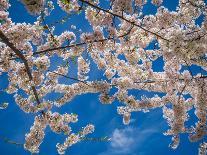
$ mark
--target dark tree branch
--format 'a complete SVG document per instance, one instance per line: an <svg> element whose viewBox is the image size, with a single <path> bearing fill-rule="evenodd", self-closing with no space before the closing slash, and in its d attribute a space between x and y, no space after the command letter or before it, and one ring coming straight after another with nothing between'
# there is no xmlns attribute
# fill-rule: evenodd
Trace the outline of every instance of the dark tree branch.
<svg viewBox="0 0 207 155"><path fill-rule="evenodd" d="M14 44L10 42L8 38L4 35L4 34L0 29L0 37L2 41L3 42L14 51L14 52L23 62L28 76L30 81L33 81L32 73L31 73L28 62L27 61L23 54L13 45ZM31 87L34 94L36 100L39 105L40 103L40 102L37 91L35 87L35 86L32 85Z"/></svg>
<svg viewBox="0 0 207 155"><path fill-rule="evenodd" d="M78 0L81 1L83 3L84 3L98 10L100 10L110 14L115 17L117 17L135 26L145 31L146 32L147 32L157 37L158 38L162 39L168 42L170 42L169 40L163 37L158 34L147 29L137 24L136 23L129 20L120 15L114 13L108 10L102 8L87 1L83 0Z"/></svg>
<svg viewBox="0 0 207 155"><path fill-rule="evenodd" d="M107 38L98 40L93 40L89 42L82 42L74 44L72 44L64 46L52 48L36 52L33 53L33 56L46 53L52 51L56 50L60 50L68 48L80 46L88 44L103 42L108 40L112 40L124 37L129 34L131 30L133 27L133 26L128 30L130 31L128 31L122 35L121 35L116 38L112 37Z"/></svg>

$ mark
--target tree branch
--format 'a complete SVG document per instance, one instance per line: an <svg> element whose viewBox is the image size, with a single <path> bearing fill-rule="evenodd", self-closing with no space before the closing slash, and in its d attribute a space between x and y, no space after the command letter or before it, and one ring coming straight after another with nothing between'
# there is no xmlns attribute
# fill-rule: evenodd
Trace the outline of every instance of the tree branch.
<svg viewBox="0 0 207 155"><path fill-rule="evenodd" d="M14 52L23 62L28 76L30 81L33 81L32 73L31 73L28 62L27 61L23 54L13 45L14 44L10 42L8 38L4 35L4 34L0 29L0 37L2 41L3 42L14 51ZM36 100L39 105L40 103L40 102L37 91L35 87L35 86L32 85L31 87L34 94Z"/></svg>
<svg viewBox="0 0 207 155"><path fill-rule="evenodd" d="M129 34L133 27L133 24L132 27L125 33L121 35L116 38L112 37L104 38L106 39L95 40L91 41L87 43L88 42L82 42L74 44L72 44L64 46L52 48L36 52L33 53L33 56L40 54L43 54L51 51L64 49L67 48L75 47L85 45L89 43L94 43L103 42L108 40L112 40L125 37L125 36Z"/></svg>
<svg viewBox="0 0 207 155"><path fill-rule="evenodd" d="M83 0L78 0L92 7L105 12L110 14L114 16L115 17L117 17L135 26L145 31L146 32L150 33L155 36L168 42L170 42L169 40L163 37L158 34L147 29L137 24L136 23L129 20L120 15L114 13L108 10L102 8L87 1Z"/></svg>
<svg viewBox="0 0 207 155"><path fill-rule="evenodd" d="M64 77L68 79L74 80L80 82L84 83L84 84L88 85L86 81L83 81L76 78L72 77L62 74L60 74L60 73L49 70L47 71L57 75Z"/></svg>

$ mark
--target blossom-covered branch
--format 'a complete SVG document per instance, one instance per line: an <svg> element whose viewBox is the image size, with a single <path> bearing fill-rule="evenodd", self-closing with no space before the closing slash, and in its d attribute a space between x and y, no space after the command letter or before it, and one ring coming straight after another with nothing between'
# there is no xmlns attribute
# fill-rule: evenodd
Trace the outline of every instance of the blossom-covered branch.
<svg viewBox="0 0 207 155"><path fill-rule="evenodd" d="M27 74L31 83L31 88L34 94L36 100L39 105L40 103L40 102L37 91L34 85L33 84L33 79L32 74L30 70L29 65L26 59L22 53L15 47L14 46L8 39L0 29L0 37L2 41L3 42L12 49L15 53L23 62L24 63Z"/></svg>

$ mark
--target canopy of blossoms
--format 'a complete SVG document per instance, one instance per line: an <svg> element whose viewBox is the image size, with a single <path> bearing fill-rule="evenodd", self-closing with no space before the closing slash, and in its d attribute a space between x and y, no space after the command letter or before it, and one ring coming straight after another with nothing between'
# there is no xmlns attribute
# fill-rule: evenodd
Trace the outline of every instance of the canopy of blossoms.
<svg viewBox="0 0 207 155"><path fill-rule="evenodd" d="M36 22L32 24L22 23L14 23L9 16L8 8L11 6L8 0L0 0L0 76L3 72L8 73L9 85L6 91L14 96L17 105L26 113L35 113L34 123L29 132L26 134L24 148L32 153L38 153L40 145L44 139L46 126L49 126L52 131L58 134L63 133L66 135L65 141L56 145L59 154L64 154L66 149L78 142L84 137L94 131L94 127L91 123L86 126L78 133L73 133L69 124L78 122L78 116L75 114L62 114L52 111L53 107L69 106L70 102L75 96L88 93L98 93L100 101L104 104L113 104L116 99L123 105L117 108L117 113L123 116L123 124L130 124L130 117L132 112L145 112L152 109L161 108L163 111L163 116L166 120L170 128L164 134L172 137L172 142L170 146L173 150L178 147L180 139L180 134L187 133L191 142L200 141L206 136L207 130L206 121L207 105L207 8L204 0L180 0L178 5L176 11L170 11L162 5L162 0L151 0L151 3L157 7L157 12L153 15L144 15L142 9L146 4L148 0L111 0L107 1L109 8L101 7L102 0L58 0L54 2L46 0L21 0L28 12L32 15L37 17ZM94 32L87 33L81 32L78 36L75 32L67 30L58 35L54 34L55 26L46 25L45 20L55 8L53 3L57 3L62 10L73 16L77 16L82 11ZM90 81L88 74L91 69L90 62L92 61L97 65L98 69L104 71L104 75L108 80L102 80ZM77 77L71 77L68 71L67 60L70 58L77 58ZM132 90L145 90L156 94L150 98L145 97L139 100L127 91ZM161 57L164 59L164 72L154 72L151 63ZM190 127L185 125L189 118L188 112L193 108L198 121L195 125ZM184 66L190 66L195 65L200 67L206 72L193 75L190 69L180 70ZM50 69L51 63L51 59L55 56L61 58L64 65L58 66L53 70ZM45 95L55 92L63 94L56 100L46 100ZM207 151L207 142L200 143L199 155L205 155ZM59 82L60 76L74 80L73 84L63 84ZM196 19L203 14L204 18L200 26L196 24ZM152 49L146 48L153 43L156 48ZM114 87L117 91L114 93L109 93ZM164 94L163 96L155 95L160 92ZM76 26L72 25L74 31Z"/></svg>

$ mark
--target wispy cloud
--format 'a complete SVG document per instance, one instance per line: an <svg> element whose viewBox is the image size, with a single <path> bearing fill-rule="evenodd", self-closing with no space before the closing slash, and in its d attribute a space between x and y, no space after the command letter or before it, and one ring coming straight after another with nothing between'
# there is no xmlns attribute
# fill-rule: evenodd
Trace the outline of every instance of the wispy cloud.
<svg viewBox="0 0 207 155"><path fill-rule="evenodd" d="M139 155L143 153L139 152L141 153L135 153L135 150L139 149L148 139L151 135L158 132L158 130L157 128L151 129L143 129L131 127L127 127L123 129L115 129L113 132L112 136L111 141L107 150L106 151L99 154L100 155Z"/></svg>
<svg viewBox="0 0 207 155"><path fill-rule="evenodd" d="M118 153L125 153L129 152L131 148L130 146L132 146L135 141L135 139L130 135L132 135L134 131L135 130L131 128L127 128L125 129L115 129L112 136L111 143L110 145L111 149L116 150L115 152Z"/></svg>
<svg viewBox="0 0 207 155"><path fill-rule="evenodd" d="M111 137L111 141L108 145L107 150L99 154L100 155L144 155L146 151L147 145L150 145L149 140L153 135L157 134L161 134L161 128L164 124L164 120L159 120L161 119L154 117L158 115L158 113L155 113L146 118L149 121L144 122L141 124L134 126L133 123L130 125L123 128L115 128L112 132ZM157 121L156 126L151 122L153 121Z"/></svg>

